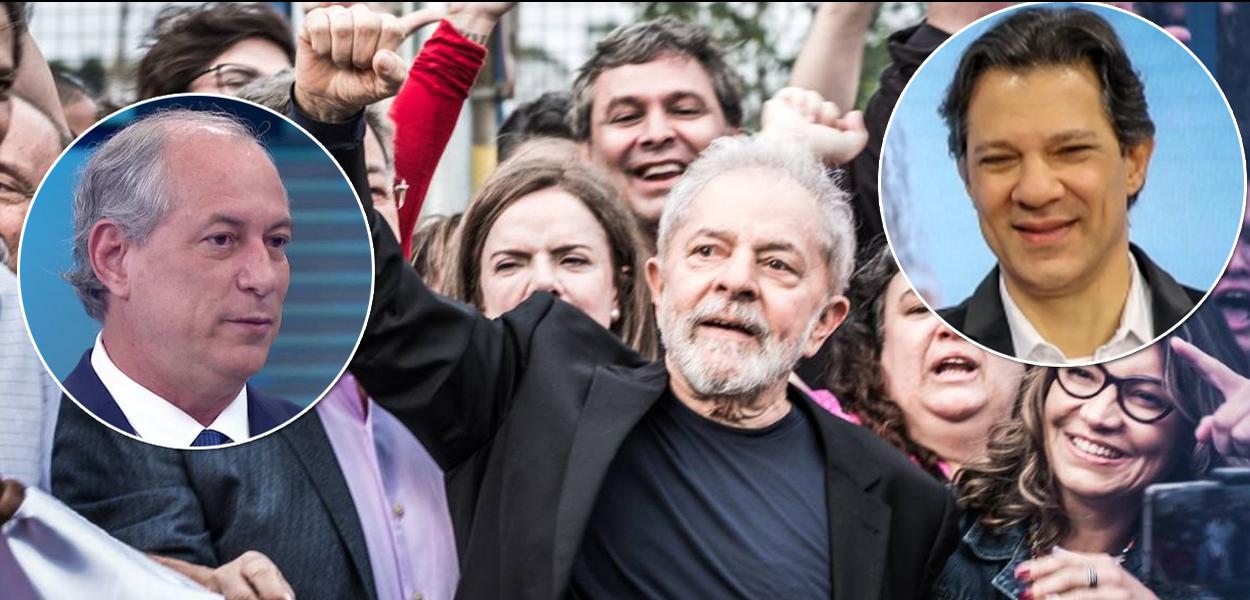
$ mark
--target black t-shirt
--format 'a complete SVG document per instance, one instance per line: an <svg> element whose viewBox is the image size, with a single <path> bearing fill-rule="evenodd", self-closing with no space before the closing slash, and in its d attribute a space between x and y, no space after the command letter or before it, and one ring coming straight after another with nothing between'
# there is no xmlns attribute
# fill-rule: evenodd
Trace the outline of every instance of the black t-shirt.
<svg viewBox="0 0 1250 600"><path fill-rule="evenodd" d="M831 589L830 552L823 455L817 433L801 409L794 407L778 422L764 429L746 430L721 425L693 413L668 392L628 435L607 473L588 524L581 549L573 568L569 595L574 598L829 598Z"/></svg>

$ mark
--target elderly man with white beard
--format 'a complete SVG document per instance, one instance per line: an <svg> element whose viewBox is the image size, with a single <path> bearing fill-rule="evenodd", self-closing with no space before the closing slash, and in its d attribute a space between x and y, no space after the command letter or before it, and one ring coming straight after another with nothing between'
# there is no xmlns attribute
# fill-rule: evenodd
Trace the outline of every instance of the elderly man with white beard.
<svg viewBox="0 0 1250 600"><path fill-rule="evenodd" d="M689 167L664 210L657 250L643 275L652 291L668 353L663 362L648 362L597 322L551 293L538 293L494 321L431 292L404 260L399 244L377 214L371 211L377 277L370 320L350 368L369 395L411 429L448 475L448 494L463 574L457 598L753 597L922 598L957 541L953 501L939 484L873 434L833 417L786 382L799 356L812 354L846 316L845 290L855 246L848 198L829 182L819 161L793 145L729 138L717 142ZM361 198L368 198L359 109L395 91L390 56L379 50L369 70L344 59L354 38L367 48L377 32L348 32L302 47L291 115L324 143L352 179ZM347 9L330 7L315 10L331 18Z"/></svg>
<svg viewBox="0 0 1250 600"><path fill-rule="evenodd" d="M410 427L449 475L449 496L464 573L459 598L765 597L922 598L955 542L953 504L939 485L880 439L821 410L786 380L799 358L813 353L846 315L845 289L854 246L849 206L817 161L801 152L748 139L718 140L686 173L661 221L658 256L648 262L645 275L652 291L667 352L664 362L647 363L596 322L551 294L539 293L495 321L434 295L403 264L397 243L375 216L378 280L370 324L351 368L369 393Z"/></svg>

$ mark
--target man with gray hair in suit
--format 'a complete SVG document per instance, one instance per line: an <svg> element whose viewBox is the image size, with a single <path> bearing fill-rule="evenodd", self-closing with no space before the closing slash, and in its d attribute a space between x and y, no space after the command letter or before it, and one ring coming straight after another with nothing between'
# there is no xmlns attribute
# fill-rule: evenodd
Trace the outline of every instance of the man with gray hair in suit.
<svg viewBox="0 0 1250 600"><path fill-rule="evenodd" d="M68 392L90 412L121 431L167 447L213 446L246 440L277 427L300 411L292 402L261 396L245 384L263 367L279 328L290 275L285 249L293 231L286 192L272 159L244 124L224 114L171 109L140 119L109 139L90 157L76 189L74 205L74 267L68 277L89 314L104 325L95 343L64 383Z"/></svg>

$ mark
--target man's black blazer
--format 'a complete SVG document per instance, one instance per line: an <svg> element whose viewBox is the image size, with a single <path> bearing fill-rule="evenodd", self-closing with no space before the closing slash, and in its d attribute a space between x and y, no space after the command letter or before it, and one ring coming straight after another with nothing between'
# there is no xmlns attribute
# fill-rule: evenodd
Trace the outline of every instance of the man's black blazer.
<svg viewBox="0 0 1250 600"><path fill-rule="evenodd" d="M497 320L488 320L470 307L441 298L427 289L404 259L398 243L375 212L370 210L376 263L375 295L366 331L350 368L372 397L409 427L446 471L462 575L458 599L560 598L566 595L571 571L605 473L626 436L669 386L665 365L646 361L598 323L548 294L537 294ZM812 419L824 448L833 598L842 600L923 598L958 540L954 504L944 487L875 435L831 415L808 400L795 405ZM341 162L362 198L368 198L357 130L304 123Z"/></svg>
<svg viewBox="0 0 1250 600"><path fill-rule="evenodd" d="M976 289L972 295L956 306L938 310L940 316L952 327L977 342L995 351L1008 356L1015 356L1015 351L999 287L1000 268L996 265ZM1204 292L1180 284L1169 274L1151 260L1145 252L1135 245L1130 244L1130 250L1135 258L1151 297L1153 330L1156 336L1163 334L1184 318L1203 297Z"/></svg>
<svg viewBox="0 0 1250 600"><path fill-rule="evenodd" d="M70 507L123 542L143 552L175 558L210 567L218 567L253 549L269 556L300 598L377 598L375 584L364 536L351 495L319 416L312 410L269 436L231 447L207 450L172 450L134 440L101 425L67 399L63 399L56 430L52 466L52 493Z"/></svg>

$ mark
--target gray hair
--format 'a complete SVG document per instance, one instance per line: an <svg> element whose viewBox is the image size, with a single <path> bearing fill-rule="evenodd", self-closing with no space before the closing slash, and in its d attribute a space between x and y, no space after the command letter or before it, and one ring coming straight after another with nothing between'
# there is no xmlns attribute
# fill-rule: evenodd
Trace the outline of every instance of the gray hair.
<svg viewBox="0 0 1250 600"><path fill-rule="evenodd" d="M291 98L291 90L295 80L294 68L288 67L272 75L256 79L239 89L234 96L238 98L256 103L284 115L289 113ZM394 171L394 160L392 148L393 130L386 116L378 105L374 104L366 106L364 115L366 122L382 148L386 169Z"/></svg>
<svg viewBox="0 0 1250 600"><path fill-rule="evenodd" d="M176 139L194 129L210 128L260 144L247 124L228 114L181 109L168 109L141 118L114 135L94 151L81 173L74 197L74 236L73 267L64 277L75 289L89 316L102 322L107 310L107 289L95 274L88 252L88 240L93 227L101 220L108 219L120 227L127 239L143 245L171 208L172 190L167 189L166 184L170 174L164 150L167 142Z"/></svg>
<svg viewBox="0 0 1250 600"><path fill-rule="evenodd" d="M697 61L709 75L722 112L729 126L735 128L741 127L743 117L741 77L725 59L723 51L717 46L706 28L670 16L654 20L618 27L596 45L594 53L579 69L572 86L572 103L568 119L576 140L582 141L589 140L594 82L607 70L627 65L648 63L668 54L688 57Z"/></svg>
<svg viewBox="0 0 1250 600"><path fill-rule="evenodd" d="M659 224L657 244L658 255L663 261L674 232L683 221L693 200L711 181L724 174L747 169L762 169L777 172L812 194L824 218L822 224L825 235L824 256L830 271L830 297L844 293L853 269L855 247L854 218L847 193L838 188L819 160L802 148L744 136L726 136L716 140L692 163L671 191Z"/></svg>

